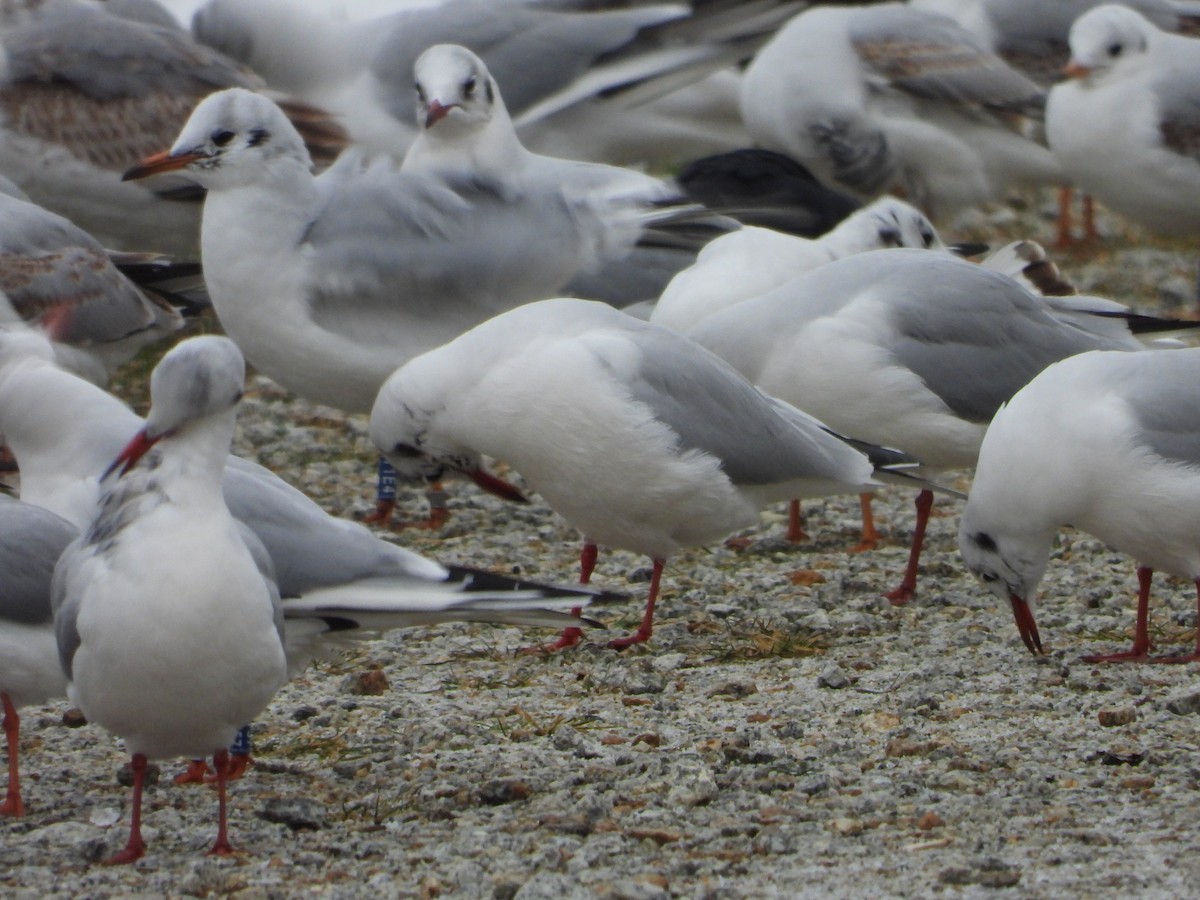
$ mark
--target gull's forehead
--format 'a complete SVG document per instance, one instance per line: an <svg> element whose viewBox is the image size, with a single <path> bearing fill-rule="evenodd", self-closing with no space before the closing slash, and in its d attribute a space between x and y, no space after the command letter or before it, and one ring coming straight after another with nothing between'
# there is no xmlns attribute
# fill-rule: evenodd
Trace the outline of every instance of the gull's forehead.
<svg viewBox="0 0 1200 900"><path fill-rule="evenodd" d="M454 45L437 45L425 51L416 62L414 69L417 80L423 83L442 80L452 80L457 83L473 75L478 75L487 71L481 60L466 48Z"/></svg>

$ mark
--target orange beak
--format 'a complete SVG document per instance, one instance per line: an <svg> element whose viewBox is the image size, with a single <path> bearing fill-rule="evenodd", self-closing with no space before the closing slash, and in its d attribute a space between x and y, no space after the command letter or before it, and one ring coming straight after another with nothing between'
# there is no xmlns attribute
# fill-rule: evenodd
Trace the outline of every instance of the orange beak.
<svg viewBox="0 0 1200 900"><path fill-rule="evenodd" d="M1091 70L1088 66L1081 64L1077 62L1071 61L1062 70L1062 74L1068 78L1083 78L1090 74Z"/></svg>
<svg viewBox="0 0 1200 900"><path fill-rule="evenodd" d="M141 162L127 170L122 176L122 181L136 180L160 173L182 169L197 160L204 158L204 155L196 152L189 152L173 155L167 150L144 158Z"/></svg>
<svg viewBox="0 0 1200 900"><path fill-rule="evenodd" d="M1009 597L1018 630L1023 641L1031 653L1036 656L1044 654L1037 627L1031 610L1026 600L1010 592Z"/></svg>

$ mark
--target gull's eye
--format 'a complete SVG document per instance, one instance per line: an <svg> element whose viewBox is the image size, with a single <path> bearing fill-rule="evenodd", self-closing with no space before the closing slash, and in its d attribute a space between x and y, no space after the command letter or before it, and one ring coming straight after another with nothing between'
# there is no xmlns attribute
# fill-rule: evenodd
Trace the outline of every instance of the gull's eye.
<svg viewBox="0 0 1200 900"><path fill-rule="evenodd" d="M884 247L898 247L902 245L900 233L895 229L886 227L879 230L879 240Z"/></svg>
<svg viewBox="0 0 1200 900"><path fill-rule="evenodd" d="M419 82L414 84L414 88L419 102L424 103L426 99L425 93L421 84Z"/></svg>
<svg viewBox="0 0 1200 900"><path fill-rule="evenodd" d="M219 130L212 133L211 136L212 143L219 147L223 147L229 144L235 136L234 132L227 130Z"/></svg>
<svg viewBox="0 0 1200 900"><path fill-rule="evenodd" d="M923 231L921 236L925 248L930 248L934 240L933 232Z"/></svg>
<svg viewBox="0 0 1200 900"><path fill-rule="evenodd" d="M1112 58L1117 58L1123 53L1123 45L1120 43L1112 43L1107 48L1107 53Z"/></svg>
<svg viewBox="0 0 1200 900"><path fill-rule="evenodd" d="M979 576L982 581L986 583L992 583L999 580L999 576L994 573L986 572L979 575Z"/></svg>
<svg viewBox="0 0 1200 900"><path fill-rule="evenodd" d="M474 94L477 83L475 76L471 76L464 81L462 87L464 97L471 98Z"/></svg>

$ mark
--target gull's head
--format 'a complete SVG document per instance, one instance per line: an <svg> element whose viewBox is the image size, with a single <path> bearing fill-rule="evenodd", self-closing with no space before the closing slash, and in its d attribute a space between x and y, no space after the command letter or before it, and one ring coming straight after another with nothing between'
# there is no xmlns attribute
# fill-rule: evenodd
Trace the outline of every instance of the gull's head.
<svg viewBox="0 0 1200 900"><path fill-rule="evenodd" d="M482 60L464 46L440 43L425 50L414 64L414 71L418 126L425 131L437 129L439 133L454 134L481 129L490 122L501 104L498 88Z"/></svg>
<svg viewBox="0 0 1200 900"><path fill-rule="evenodd" d="M418 369L409 364L396 371L383 385L372 410L369 427L370 438L395 469L399 480L436 482L449 472L464 475L485 490L513 502L526 502L526 498L518 489L486 471L482 463L480 452L455 439L450 424L452 417L447 407L444 392L423 390L422 385L426 383Z"/></svg>
<svg viewBox="0 0 1200 900"><path fill-rule="evenodd" d="M1048 561L1050 540L1041 534L1020 534L1008 536L995 531L984 530L970 513L970 500L962 518L959 533L959 549L968 570L988 589L1011 607L1019 634L1031 653L1038 655L1044 653L1034 616L1034 598Z"/></svg>
<svg viewBox="0 0 1200 900"><path fill-rule="evenodd" d="M918 208L896 198L885 195L852 215L840 226L856 245L855 250L864 250L895 248L947 249L931 222Z"/></svg>
<svg viewBox="0 0 1200 900"><path fill-rule="evenodd" d="M221 336L209 335L192 338L181 343L164 356L151 375L151 409L146 419L147 432L152 436L176 432L191 422L230 412L236 408L244 393L245 367L243 356L232 340Z"/></svg>
<svg viewBox="0 0 1200 900"><path fill-rule="evenodd" d="M194 425L208 421L217 416L227 416L231 434L234 413L244 393L245 367L243 356L234 342L223 336L209 335L192 338L180 343L163 357L151 375L151 409L145 420L145 426L125 447L105 472L105 476L118 469L123 475L160 440L185 432Z"/></svg>
<svg viewBox="0 0 1200 900"><path fill-rule="evenodd" d="M263 95L241 88L233 88L209 95L196 107L171 149L148 157L123 175L125 181L169 171L181 171L210 190L258 182L283 160L299 164L307 171L311 169L311 160L301 137L278 105Z"/></svg>
<svg viewBox="0 0 1200 900"><path fill-rule="evenodd" d="M1068 77L1081 78L1111 70L1126 61L1145 54L1157 29L1141 14L1123 5L1106 4L1091 9L1074 21L1069 33L1070 60L1063 71Z"/></svg>

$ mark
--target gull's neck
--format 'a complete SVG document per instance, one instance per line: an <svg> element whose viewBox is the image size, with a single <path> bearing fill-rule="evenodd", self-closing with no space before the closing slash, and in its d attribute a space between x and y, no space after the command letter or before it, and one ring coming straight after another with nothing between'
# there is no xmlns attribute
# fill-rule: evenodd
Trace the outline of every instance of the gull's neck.
<svg viewBox="0 0 1200 900"><path fill-rule="evenodd" d="M518 173L528 164L532 154L522 145L507 111L498 102L492 117L482 129L472 135L453 134L443 137L443 131L437 127L421 131L404 159L402 170L408 172L476 173L492 177L510 177Z"/></svg>

